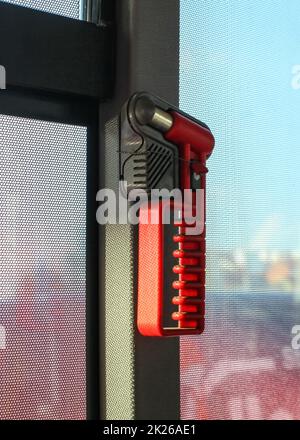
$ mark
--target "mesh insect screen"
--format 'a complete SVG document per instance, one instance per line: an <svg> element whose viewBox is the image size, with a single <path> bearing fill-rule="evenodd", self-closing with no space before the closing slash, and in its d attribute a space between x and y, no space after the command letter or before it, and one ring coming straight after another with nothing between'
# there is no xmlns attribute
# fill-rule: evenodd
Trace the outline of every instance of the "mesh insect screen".
<svg viewBox="0 0 300 440"><path fill-rule="evenodd" d="M180 105L184 110L209 124L216 138L216 148L209 162L207 213L207 321L205 334L195 338L183 338L181 342L181 418L216 419L268 419L277 418L300 419L300 353L295 326L300 324L300 206L299 153L300 131L299 119L300 101L300 33L299 29L300 5L297 0L231 1L222 0L211 2L195 0L182 0L181 4L180 45Z"/></svg>
<svg viewBox="0 0 300 440"><path fill-rule="evenodd" d="M42 11L55 14L64 16L76 19L80 19L80 0L19 0L0 0L9 3L17 5L23 6Z"/></svg>
<svg viewBox="0 0 300 440"><path fill-rule="evenodd" d="M83 127L0 115L0 359L0 419L72 419L85 418L86 410L85 305L86 231L86 146L87 128Z"/></svg>

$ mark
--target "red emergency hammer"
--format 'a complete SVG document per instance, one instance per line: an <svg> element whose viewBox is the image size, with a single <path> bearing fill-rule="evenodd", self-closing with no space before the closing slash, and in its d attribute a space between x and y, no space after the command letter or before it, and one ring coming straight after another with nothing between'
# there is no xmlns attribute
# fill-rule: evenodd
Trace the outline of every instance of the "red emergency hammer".
<svg viewBox="0 0 300 440"><path fill-rule="evenodd" d="M215 141L210 129L204 124L177 110L171 109L166 111L156 106L150 98L140 98L135 105L135 116L140 125L147 125L160 132L166 140L178 147L179 154L180 190L193 189L192 182L196 175L200 188L204 192L204 201L201 214L204 224L201 234L195 235L187 234L188 226L183 220L177 224L178 232L172 239L179 247L173 251L173 257L178 260L172 270L179 278L170 285L170 289L175 290L172 302L178 309L172 313L172 318L177 325L173 327L164 327L164 261L168 250L164 249L164 225L162 221L164 202L160 201L157 205L147 204L141 208L140 216L149 216L151 210L155 210L159 220L158 224L139 224L138 285L137 323L140 333L146 336L175 336L197 334L202 333L204 329L205 299L205 203L206 177L207 170L206 161L213 151ZM193 192L191 209L194 214L196 199Z"/></svg>

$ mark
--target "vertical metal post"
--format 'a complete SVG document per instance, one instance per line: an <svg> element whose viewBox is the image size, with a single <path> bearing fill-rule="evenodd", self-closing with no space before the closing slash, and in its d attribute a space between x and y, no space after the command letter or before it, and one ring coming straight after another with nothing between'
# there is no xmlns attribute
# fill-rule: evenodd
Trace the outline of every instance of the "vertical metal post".
<svg viewBox="0 0 300 440"><path fill-rule="evenodd" d="M81 0L80 3L80 18L84 21L90 22L95 24L97 25L101 25L101 12L102 0Z"/></svg>
<svg viewBox="0 0 300 440"><path fill-rule="evenodd" d="M135 419L146 420L175 420L180 418L180 399L179 342L178 338L146 338L137 333L135 312L136 308L137 248L136 230L128 225L107 225L102 231L99 269L100 273L100 322L101 406L102 418L109 420ZM118 180L119 114L123 104L133 92L146 90L178 106L179 78L179 0L117 0L116 5L116 20L117 28L116 51L117 55L115 92L113 100L101 104L100 113L100 142L101 186L118 191ZM107 20L103 10L102 20Z"/></svg>

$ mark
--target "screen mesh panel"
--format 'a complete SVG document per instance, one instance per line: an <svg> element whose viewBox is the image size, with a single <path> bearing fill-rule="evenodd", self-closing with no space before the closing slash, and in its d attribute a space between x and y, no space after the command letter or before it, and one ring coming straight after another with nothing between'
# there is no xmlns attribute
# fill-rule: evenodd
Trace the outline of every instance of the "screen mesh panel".
<svg viewBox="0 0 300 440"><path fill-rule="evenodd" d="M0 359L0 419L73 419L85 418L86 412L85 304L86 234L86 147L87 128L83 127L0 115Z"/></svg>
<svg viewBox="0 0 300 440"><path fill-rule="evenodd" d="M186 337L181 340L181 415L183 419L300 419L300 351L295 332L300 324L300 157L299 153L300 139L299 115L300 111L300 5L298 1L270 0L220 1L182 0L181 4L180 45L180 105L186 111L209 124L216 138L216 149L209 161L207 221L207 320L205 333L198 337Z"/></svg>
<svg viewBox="0 0 300 440"><path fill-rule="evenodd" d="M64 16L76 19L80 19L80 0L0 0L4 2L27 7L38 10L46 12Z"/></svg>

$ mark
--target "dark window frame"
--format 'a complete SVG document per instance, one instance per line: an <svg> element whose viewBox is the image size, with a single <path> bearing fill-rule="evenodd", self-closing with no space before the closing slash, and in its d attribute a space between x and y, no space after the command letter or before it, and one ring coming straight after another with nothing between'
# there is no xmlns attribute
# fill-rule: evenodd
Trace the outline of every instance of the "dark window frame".
<svg viewBox="0 0 300 440"><path fill-rule="evenodd" d="M99 314L98 310L99 304L98 259L99 252L98 227L96 220L96 196L99 180L99 103L109 98L113 93L114 69L114 0L104 0L103 5L105 20L101 26L23 7L0 2L0 40L4 42L0 50L0 64L6 68L7 90L0 90L0 114L85 126L87 127L87 203L86 274L87 278L86 291L86 346L87 419L99 419L100 415Z"/></svg>
<svg viewBox="0 0 300 440"><path fill-rule="evenodd" d="M103 100L111 96L114 78L113 69L113 55L114 33L112 22L114 11L114 1L110 2L112 6L104 8L107 3L107 0L102 3L105 19L102 24L98 26L94 24L6 3L0 2L0 38L2 42L0 54L0 64L6 68L6 74L7 86L65 94L71 94Z"/></svg>

